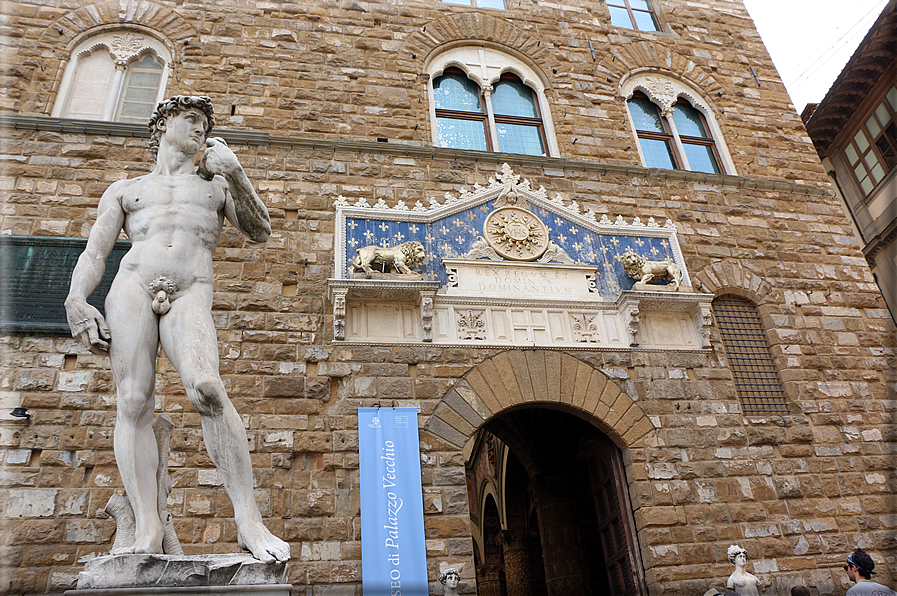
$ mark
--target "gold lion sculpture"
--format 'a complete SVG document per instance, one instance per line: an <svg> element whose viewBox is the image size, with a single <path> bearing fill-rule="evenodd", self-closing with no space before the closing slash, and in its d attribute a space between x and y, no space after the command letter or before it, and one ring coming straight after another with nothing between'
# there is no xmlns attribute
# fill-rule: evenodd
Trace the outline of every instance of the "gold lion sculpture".
<svg viewBox="0 0 897 596"><path fill-rule="evenodd" d="M643 284L653 280L665 280L674 284L673 291L678 291L683 278L683 274L679 266L670 259L666 259L662 261L652 261L628 248L621 258L622 265L627 274L632 278Z"/></svg>
<svg viewBox="0 0 897 596"><path fill-rule="evenodd" d="M366 278L370 278L373 272L371 265L392 265L399 273L412 274L411 268L416 266L426 258L426 252L421 242L416 241L408 241L393 247L382 247L374 245L365 246L356 250L356 256L349 267L349 274L354 273L359 270L364 270Z"/></svg>

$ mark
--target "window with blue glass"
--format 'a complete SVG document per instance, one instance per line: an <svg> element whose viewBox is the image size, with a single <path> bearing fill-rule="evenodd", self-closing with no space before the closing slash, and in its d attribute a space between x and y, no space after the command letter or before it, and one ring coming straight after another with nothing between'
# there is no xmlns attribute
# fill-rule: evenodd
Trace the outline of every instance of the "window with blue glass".
<svg viewBox="0 0 897 596"><path fill-rule="evenodd" d="M505 74L495 83L492 89L485 92L460 69L450 68L434 80L433 87L438 145L443 147L535 155L547 155L544 128L535 92L517 77L511 74Z"/></svg>
<svg viewBox="0 0 897 596"><path fill-rule="evenodd" d="M657 31L661 30L656 14L649 0L608 0L607 4L611 19L611 25L643 31Z"/></svg>
<svg viewBox="0 0 897 596"><path fill-rule="evenodd" d="M715 142L709 132L709 128L703 114L682 98L677 101L667 115L661 112L660 108L642 93L636 93L628 102L629 109L637 134L642 156L647 167L670 169L681 169L718 174L722 172Z"/></svg>

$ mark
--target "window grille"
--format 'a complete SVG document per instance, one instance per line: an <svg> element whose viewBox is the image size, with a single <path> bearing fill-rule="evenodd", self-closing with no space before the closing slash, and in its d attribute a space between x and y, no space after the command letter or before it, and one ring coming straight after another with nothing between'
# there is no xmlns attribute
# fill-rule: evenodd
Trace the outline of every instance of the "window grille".
<svg viewBox="0 0 897 596"><path fill-rule="evenodd" d="M769 346L757 308L752 302L736 296L726 295L713 299L713 310L716 322L719 329L742 406L745 415L787 414L789 411L779 376L773 362Z"/></svg>

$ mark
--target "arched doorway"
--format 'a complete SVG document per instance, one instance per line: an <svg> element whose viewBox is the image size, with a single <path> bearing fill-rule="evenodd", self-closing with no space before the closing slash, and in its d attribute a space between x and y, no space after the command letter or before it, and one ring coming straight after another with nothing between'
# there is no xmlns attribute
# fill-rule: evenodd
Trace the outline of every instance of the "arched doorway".
<svg viewBox="0 0 897 596"><path fill-rule="evenodd" d="M501 529L494 541L501 546L501 564L487 564L485 551L476 552L478 592L490 595L510 594L515 596L644 595L647 591L634 530L623 456L626 450L641 446L655 428L639 406L608 377L573 355L551 350L529 349L501 352L471 370L445 394L425 428L440 439L464 449L474 542L479 550L486 542L486 504L494 503Z"/></svg>
<svg viewBox="0 0 897 596"><path fill-rule="evenodd" d="M592 424L567 412L532 405L500 414L481 428L466 466L471 487L496 486L497 500L490 492L483 501L482 519L472 519L473 526L480 529L485 552L478 560L478 593L524 596L588 595L631 596L640 594L641 575L627 495L620 450ZM488 573L505 579L498 591L498 585L485 579ZM498 465L485 463L494 459Z"/></svg>

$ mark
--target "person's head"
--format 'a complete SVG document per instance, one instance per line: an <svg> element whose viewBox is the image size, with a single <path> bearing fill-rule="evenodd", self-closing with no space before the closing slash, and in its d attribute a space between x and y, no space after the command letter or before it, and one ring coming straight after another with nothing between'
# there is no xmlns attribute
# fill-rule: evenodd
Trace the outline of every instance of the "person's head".
<svg viewBox="0 0 897 596"><path fill-rule="evenodd" d="M204 96L175 96L158 104L148 122L148 127L151 133L149 144L154 159L157 158L159 145L168 121L182 113L191 110L196 110L206 117L205 134L207 138L215 123L211 98Z"/></svg>
<svg viewBox="0 0 897 596"><path fill-rule="evenodd" d="M746 561L747 553L745 549L737 545L731 545L727 550L727 557L730 563L735 563L739 556L743 556L743 561Z"/></svg>
<svg viewBox="0 0 897 596"><path fill-rule="evenodd" d="M450 568L440 575L439 580L441 584L448 587L455 588L459 585L461 577L459 571L453 568Z"/></svg>
<svg viewBox="0 0 897 596"><path fill-rule="evenodd" d="M857 581L857 575L865 579L870 579L875 572L873 571L875 564L871 557L862 549L858 548L854 553L850 554L847 558L847 564L843 567L847 573L849 578L855 582Z"/></svg>
<svg viewBox="0 0 897 596"><path fill-rule="evenodd" d="M804 586L795 586L791 588L791 596L811 596L810 592L808 588Z"/></svg>

